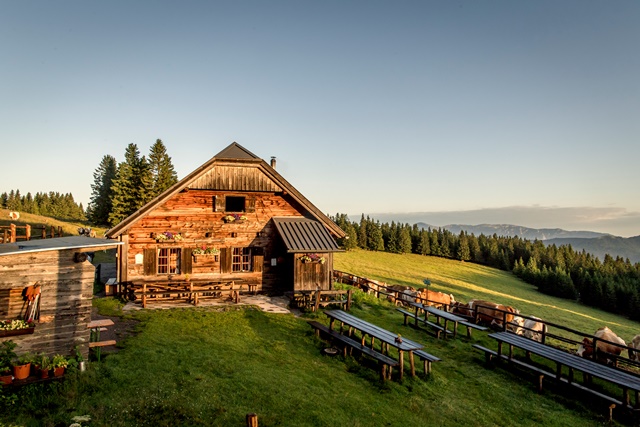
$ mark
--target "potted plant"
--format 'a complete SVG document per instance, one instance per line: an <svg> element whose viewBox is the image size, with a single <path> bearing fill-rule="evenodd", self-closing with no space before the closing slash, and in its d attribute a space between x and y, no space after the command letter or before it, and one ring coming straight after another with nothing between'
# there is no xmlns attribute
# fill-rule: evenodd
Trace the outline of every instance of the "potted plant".
<svg viewBox="0 0 640 427"><path fill-rule="evenodd" d="M33 365L36 370L36 375L42 378L48 378L49 374L49 370L51 369L51 362L48 356L44 353L39 353L34 359Z"/></svg>
<svg viewBox="0 0 640 427"><path fill-rule="evenodd" d="M51 362L51 366L54 372L54 377L58 377L63 375L66 367L68 366L68 362L65 356L58 354L57 354L52 357Z"/></svg>
<svg viewBox="0 0 640 427"><path fill-rule="evenodd" d="M7 384L11 383L13 381L12 368L12 362L16 357L14 350L17 344L10 340L4 341L0 347L0 383Z"/></svg>
<svg viewBox="0 0 640 427"><path fill-rule="evenodd" d="M34 355L30 351L19 356L15 361L13 365L13 374L16 380L23 380L29 377L31 368L31 364L34 360Z"/></svg>

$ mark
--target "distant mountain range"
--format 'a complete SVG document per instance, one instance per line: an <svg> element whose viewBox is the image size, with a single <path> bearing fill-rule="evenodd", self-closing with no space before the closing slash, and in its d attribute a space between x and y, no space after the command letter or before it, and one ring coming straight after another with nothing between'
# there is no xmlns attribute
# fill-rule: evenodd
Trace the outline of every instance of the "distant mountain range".
<svg viewBox="0 0 640 427"><path fill-rule="evenodd" d="M640 236L625 238L602 233L587 231L569 231L561 229L534 229L521 226L504 224L488 224L470 225L452 224L438 227L418 221L417 226L426 229L445 229L455 234L459 234L463 230L470 234L490 236L494 235L512 237L517 236L529 240L539 240L548 245L554 244L558 246L563 245L570 245L574 250L579 252L583 250L603 260L606 253L614 257L620 256L624 259L628 258L632 263L640 263Z"/></svg>

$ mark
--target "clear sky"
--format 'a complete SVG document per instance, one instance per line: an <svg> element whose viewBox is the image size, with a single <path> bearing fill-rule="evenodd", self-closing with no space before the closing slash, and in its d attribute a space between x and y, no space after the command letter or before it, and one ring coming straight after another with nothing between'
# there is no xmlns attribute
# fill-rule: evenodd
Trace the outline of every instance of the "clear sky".
<svg viewBox="0 0 640 427"><path fill-rule="evenodd" d="M276 155L278 172L325 213L361 214L422 212L440 215L436 224L425 214L424 222L445 226L447 212L479 212L466 223L487 222L608 232L625 237L640 235L640 1L479 1L63 1L0 0L0 139L2 146L0 192L19 189L21 194L54 191L71 194L86 207L90 197L93 173L107 153L122 161L127 144L135 142L144 156L158 137L164 141L180 179L234 141L266 160Z"/></svg>

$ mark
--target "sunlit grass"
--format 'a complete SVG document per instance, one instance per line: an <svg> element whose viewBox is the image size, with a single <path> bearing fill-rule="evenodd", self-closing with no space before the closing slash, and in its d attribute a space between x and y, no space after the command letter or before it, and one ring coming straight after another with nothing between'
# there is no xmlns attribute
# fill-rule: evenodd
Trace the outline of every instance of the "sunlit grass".
<svg viewBox="0 0 640 427"><path fill-rule="evenodd" d="M262 312L256 309L231 306L225 310L204 308L138 311L125 315L137 321L137 335L120 342L120 352L104 357L102 363L92 363L88 372L73 376L56 388L27 387L18 394L20 404L0 412L0 422L34 426L70 425L73 415L92 415L90 426L244 426L247 413L257 413L260 426L525 426L595 426L605 424L606 403L546 383L543 394L536 393L532 376L485 367L483 355L471 349L472 342L495 348L495 343L482 332L475 331L472 339L437 340L423 331L403 325L403 318L390 303L357 291L354 296L353 314L425 345L425 350L443 359L433 365L433 374L425 379L420 365L416 379L408 376L408 361L405 367L405 379L381 382L374 363L363 360L324 356L321 350L329 344L315 337L305 318ZM389 282L420 286L424 277L431 280L433 289L454 293L458 299L485 298L516 305L524 312L590 329L603 321L622 324L630 331L636 326L622 318L588 309L576 303L544 296L507 273L475 265L436 258L354 251L338 254L335 261L336 269ZM120 305L110 298L96 303L103 315L122 315ZM326 323L327 317L320 313L307 316Z"/></svg>

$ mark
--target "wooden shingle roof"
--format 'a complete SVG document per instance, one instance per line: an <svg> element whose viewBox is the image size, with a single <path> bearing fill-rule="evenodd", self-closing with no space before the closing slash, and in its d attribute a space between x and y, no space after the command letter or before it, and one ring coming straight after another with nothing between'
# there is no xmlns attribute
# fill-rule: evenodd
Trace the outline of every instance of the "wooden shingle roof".
<svg viewBox="0 0 640 427"><path fill-rule="evenodd" d="M320 222L300 217L278 217L273 219L274 224L286 247L288 253L311 252L335 252L340 250L335 241L324 226Z"/></svg>

